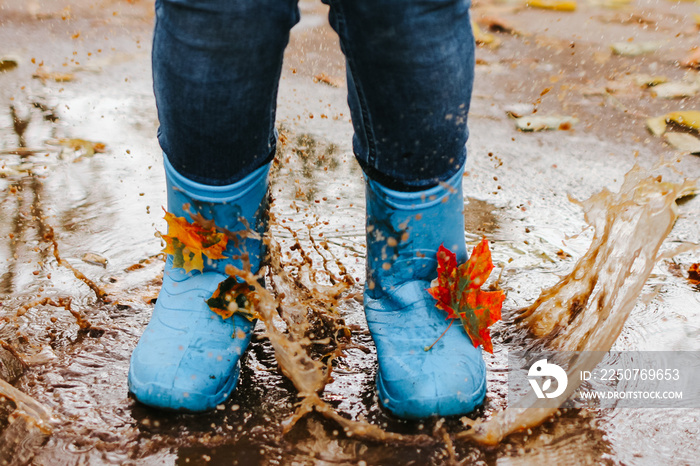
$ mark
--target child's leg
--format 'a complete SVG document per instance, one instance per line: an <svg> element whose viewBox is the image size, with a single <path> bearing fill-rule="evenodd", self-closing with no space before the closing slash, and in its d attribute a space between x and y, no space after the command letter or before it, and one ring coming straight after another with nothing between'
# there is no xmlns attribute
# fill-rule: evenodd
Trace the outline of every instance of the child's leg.
<svg viewBox="0 0 700 466"><path fill-rule="evenodd" d="M437 274L437 251L441 244L455 252L460 262L466 260L462 188L462 170L466 158L467 122L474 72L474 44L469 15L469 2L465 0L326 0L331 6L331 23L339 34L348 65L349 102L355 130L354 151L367 177L367 274L364 299L366 315L377 349L379 364L377 387L381 403L396 415L409 418L468 413L483 401L485 393L485 369L480 350L475 348L462 328L456 324L428 351L424 350L438 339L448 325L445 312L436 308L436 302L426 291Z"/></svg>
<svg viewBox="0 0 700 466"><path fill-rule="evenodd" d="M289 40L289 31L299 18L296 0L158 0L156 4L156 24L153 47L153 69L154 87L160 123L159 141L174 170L192 180L203 184L226 185L239 180L272 159L276 140L274 126L277 91L284 50Z"/></svg>
<svg viewBox="0 0 700 466"><path fill-rule="evenodd" d="M467 121L474 75L474 41L470 24L468 0L323 0L331 4L330 22L339 34L347 61L349 100L355 132L354 147L358 160L369 177L397 190L416 190L428 188L448 179L462 167L466 158Z"/></svg>
<svg viewBox="0 0 700 466"><path fill-rule="evenodd" d="M160 122L159 139L164 152L169 213L190 221L214 225L229 238L220 260L203 257L202 271L183 269L177 253L168 255L163 276L163 284L149 324L132 355L129 376L129 389L139 401L152 406L174 410L201 411L212 409L227 399L237 384L241 357L248 345L254 324L238 314L224 320L209 309L205 302L227 276L224 272L227 264L257 272L264 252L261 236L265 230L268 170L275 148L274 120L277 85L289 30L299 18L295 0L157 0L153 53L154 84ZM183 256L190 253L179 244Z"/></svg>

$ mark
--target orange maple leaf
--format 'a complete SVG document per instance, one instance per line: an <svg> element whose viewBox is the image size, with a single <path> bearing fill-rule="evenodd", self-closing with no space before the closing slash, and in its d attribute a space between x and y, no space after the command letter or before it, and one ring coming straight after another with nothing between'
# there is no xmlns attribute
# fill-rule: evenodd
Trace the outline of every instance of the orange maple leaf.
<svg viewBox="0 0 700 466"><path fill-rule="evenodd" d="M474 249L468 261L458 266L455 254L448 249L441 245L437 254L438 265L437 269L438 277L431 283L431 287L427 290L437 301L436 307L448 313L446 319L459 319L475 347L482 345L485 350L493 354L493 348L489 331L489 327L501 319L501 310L505 295L503 291L481 291L481 286L485 283L493 268L488 242L485 237Z"/></svg>
<svg viewBox="0 0 700 466"><path fill-rule="evenodd" d="M173 213L166 212L164 218L168 224L168 235L160 235L166 242L165 253L173 255L173 266L183 268L187 273L194 269L203 271L203 255L213 260L227 258L223 255L229 238L224 233L218 232L215 227L206 229L196 223L190 223L183 217L176 217Z"/></svg>

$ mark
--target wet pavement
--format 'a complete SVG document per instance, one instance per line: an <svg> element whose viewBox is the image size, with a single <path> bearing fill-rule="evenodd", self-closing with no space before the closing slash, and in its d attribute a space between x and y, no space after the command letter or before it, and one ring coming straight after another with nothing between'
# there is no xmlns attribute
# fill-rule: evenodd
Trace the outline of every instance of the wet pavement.
<svg viewBox="0 0 700 466"><path fill-rule="evenodd" d="M455 439L453 449L438 441L379 442L346 436L338 424L315 413L304 417L288 434L282 432L298 401L294 385L279 372L270 343L259 325L233 397L216 412L198 416L161 413L139 405L127 397L128 358L150 315L162 272L161 241L153 233L166 230L162 211L165 195L149 66L152 3L140 0L4 2L0 9L0 129L0 219L0 376L52 412L51 433L35 431L0 451L7 463L62 464L525 464L536 463L693 464L700 453L698 409L568 410L532 430L513 435L491 449ZM506 322L566 273L586 251L592 238L581 209L568 198L584 199L605 187L616 190L634 163L650 169L663 157L679 160L663 175L676 181L700 175L699 156L682 154L647 131L644 120L673 111L700 109L700 96L664 100L636 83L637 74L664 76L670 80L698 80L698 72L678 65L697 43L696 3L637 1L612 9L603 2L579 4L576 12L545 11L510 2L476 2L472 13L485 32L496 17L509 32L489 32L500 44L479 46L465 183L465 218L470 246L484 235L490 240L497 272L508 297L503 308ZM301 1L303 21L294 28L280 86L278 124L282 139L273 178L273 236L286 252L297 240L321 268L322 257L336 258L357 285L346 290L336 307L352 334L352 344L335 363L332 380L321 397L346 418L363 419L390 432L435 438L464 429L463 420L398 421L380 410L374 392L375 357L358 296L364 281L364 195L360 169L352 157L350 116L345 101L343 58L321 2ZM636 306L612 348L616 350L700 350L700 293L686 278L690 265L700 260L692 251L658 263L643 290L654 295ZM484 355L490 370L486 405L476 416L490 417L506 406L505 357L515 347L505 322L495 326L494 355ZM516 104L535 105L538 115L570 115L579 120L570 130L522 133L505 111ZM700 200L684 198L677 223L662 247L668 249L682 242L700 242ZM613 55L610 44L656 41L659 51L634 57ZM0 407L0 428L6 441L13 424L14 401ZM70 138L104 143L105 149L89 145ZM322 242L330 257L313 247ZM85 275L82 281L65 264Z"/></svg>

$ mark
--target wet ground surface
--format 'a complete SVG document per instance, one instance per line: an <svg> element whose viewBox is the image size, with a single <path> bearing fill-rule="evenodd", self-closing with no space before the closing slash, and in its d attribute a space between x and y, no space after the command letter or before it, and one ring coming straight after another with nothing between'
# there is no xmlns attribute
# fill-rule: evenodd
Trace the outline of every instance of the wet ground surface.
<svg viewBox="0 0 700 466"><path fill-rule="evenodd" d="M152 4L142 1L25 2L6 0L0 5L0 58L7 59L0 75L0 149L2 198L0 202L0 352L8 382L51 409L57 422L51 436L27 454L35 464L440 464L454 463L519 464L542 463L693 464L700 453L698 410L571 410L535 429L511 437L494 449L457 442L453 458L443 446L391 445L349 438L332 422L312 414L283 436L281 423L294 412L295 387L278 372L273 352L259 328L244 365L237 391L221 409L206 415L163 414L141 406L127 397L128 358L150 316L162 272L161 243L154 233L165 229L161 208L165 197L149 68ZM490 32L501 44L479 47L470 124L469 157L465 182L467 237L472 245L484 235L489 239L507 297L504 315L531 303L543 288L556 282L586 250L589 239L582 213L567 197L582 199L605 187L616 188L635 162L650 168L663 156L677 158L675 179L699 176L700 157L681 154L647 131L644 119L673 111L700 109L700 98L660 99L633 82L636 74L662 75L671 80L698 79L698 72L677 65L697 45L700 32L691 15L699 12L695 3L637 1L617 9L585 2L574 13L528 9L513 3L476 2L472 14L484 29L494 16L508 23L516 33ZM303 1L303 20L293 31L280 88L278 126L283 137L272 187L276 220L272 232L284 249L294 243L288 225L311 251L310 237L324 240L358 285L338 304L356 345L341 358L322 397L348 418L365 419L390 431L410 434L440 431L440 420L412 423L395 420L378 408L373 386L375 356L357 294L364 280L364 195L360 169L351 155L351 124L345 100L343 59L320 2ZM700 261L698 254L686 253L656 266L646 288L657 293L648 305L638 304L613 348L619 350L700 350L700 293L685 279L690 264ZM580 121L569 130L534 133L518 132L505 110L515 103L536 105L538 115L573 115ZM483 416L505 408L504 363L509 344L502 341L502 323L494 337L495 355L486 355L490 385ZM666 242L669 247L683 241L700 242L700 201L692 197L681 204L681 216ZM610 43L658 41L659 51L630 58L611 54ZM108 303L57 261L49 236L53 229L60 257L107 293ZM67 148L51 144L73 137L106 144L104 152ZM448 420L444 428L453 432L461 427L461 420ZM323 72L337 87L313 79ZM3 459L21 464L20 455Z"/></svg>

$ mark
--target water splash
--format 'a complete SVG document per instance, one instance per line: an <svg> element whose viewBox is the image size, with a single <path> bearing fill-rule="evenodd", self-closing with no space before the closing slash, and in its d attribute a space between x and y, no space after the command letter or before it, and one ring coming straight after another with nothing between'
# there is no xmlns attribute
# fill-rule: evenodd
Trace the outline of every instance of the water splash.
<svg viewBox="0 0 700 466"><path fill-rule="evenodd" d="M580 380L572 375L584 370L592 370L619 336L624 324L642 293L642 289L658 260L698 247L693 244L683 244L668 252L660 253L661 245L670 232L678 216L676 200L694 193L698 180L686 180L680 183L664 182L660 176L653 176L636 164L626 175L619 192L615 193L605 189L583 201L574 201L583 208L586 222L595 230L590 248L577 262L572 272L552 287L542 292L539 298L516 317L519 327L528 331L535 337L533 345L542 345L551 350L574 351L588 351L568 369L569 384L560 399L565 400L578 388ZM540 400L531 393L511 407L499 412L489 420L474 422L471 430L457 434L458 438L471 440L482 444L495 445L509 434L539 425L557 412L558 407L551 405L551 400Z"/></svg>
<svg viewBox="0 0 700 466"><path fill-rule="evenodd" d="M0 434L0 458L6 465L17 465L28 464L38 447L42 445L52 433L54 420L50 409L14 387L0 378L0 398L2 402L0 406L3 410L9 409L7 420L8 425Z"/></svg>

